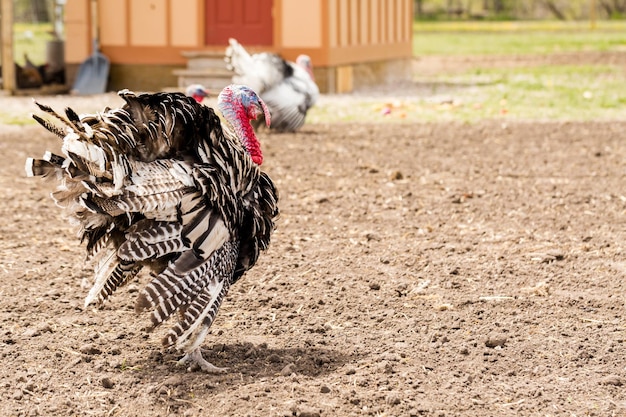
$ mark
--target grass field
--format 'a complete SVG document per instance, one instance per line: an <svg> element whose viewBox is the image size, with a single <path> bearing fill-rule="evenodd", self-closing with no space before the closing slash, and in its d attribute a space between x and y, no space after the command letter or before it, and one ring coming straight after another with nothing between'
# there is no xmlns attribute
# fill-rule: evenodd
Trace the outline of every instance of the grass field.
<svg viewBox="0 0 626 417"><path fill-rule="evenodd" d="M544 54L558 52L599 51L626 51L626 21L597 21L593 30L589 22L562 22L554 21L520 22L414 22L413 51L415 56L432 55L522 54Z"/></svg>
<svg viewBox="0 0 626 417"><path fill-rule="evenodd" d="M623 86L626 82L626 70L620 63L595 65L578 63L573 57L568 63L520 65L513 67L498 67L474 58L474 64L463 69L452 68L435 73L422 74L416 70L414 80L420 91L412 97L389 99L362 98L356 105L337 107L331 103L314 108L308 119L313 122L370 120L383 121L436 121L459 120L471 122L489 118L547 120L603 120L624 119L626 99ZM468 57L484 56L488 57L545 56L561 52L576 53L593 52L626 53L626 21L599 21L592 30L589 22L548 22L416 22L413 27L414 31L413 46L414 56L422 61L435 56Z"/></svg>

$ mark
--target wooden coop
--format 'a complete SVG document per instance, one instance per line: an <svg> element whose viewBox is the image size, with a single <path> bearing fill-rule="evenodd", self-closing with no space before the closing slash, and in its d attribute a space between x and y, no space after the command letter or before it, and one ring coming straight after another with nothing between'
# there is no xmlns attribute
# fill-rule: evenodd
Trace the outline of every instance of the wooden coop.
<svg viewBox="0 0 626 417"><path fill-rule="evenodd" d="M226 70L223 59L228 37L236 38L249 52L272 51L292 61L301 53L310 55L314 64L316 80L322 92L348 92L361 86L382 83L410 78L412 49L412 0L111 0L67 0L65 9L66 57L70 82L77 68L92 52L91 25L96 25L102 52L111 62L108 90L127 88L149 91L183 87L194 82L202 82L210 88L219 88L229 82L230 75ZM96 13L92 14L91 7L97 7Z"/></svg>

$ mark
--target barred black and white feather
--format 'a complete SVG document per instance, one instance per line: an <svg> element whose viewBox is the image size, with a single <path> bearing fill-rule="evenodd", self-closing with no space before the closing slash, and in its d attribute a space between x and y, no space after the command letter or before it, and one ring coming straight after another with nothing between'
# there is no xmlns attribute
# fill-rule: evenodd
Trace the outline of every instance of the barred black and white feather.
<svg viewBox="0 0 626 417"><path fill-rule="evenodd" d="M279 131L292 132L298 130L304 123L308 111L316 102L319 97L319 89L314 80L311 59L306 55L300 55L295 62L288 61L276 54L265 52L253 54L249 54L243 46L231 37L225 55L227 66L234 74L232 78L233 82L247 85L259 94L269 108L272 119L272 129Z"/></svg>
<svg viewBox="0 0 626 417"><path fill-rule="evenodd" d="M52 195L57 204L65 209L79 226L79 238L86 243L88 256L94 263L94 283L84 303L103 302L119 287L135 277L144 266L150 268L155 275L140 293L136 305L138 311L151 310L152 326L158 326L178 312L179 319L164 339L165 346L174 346L190 354L199 348L230 286L255 264L260 252L267 248L278 212L276 190L270 178L260 170L261 154L249 120L262 113L269 119L264 103L248 88L234 85L226 88L220 96L219 107L229 124L224 126L214 111L179 93L135 94L125 89L118 94L126 102L121 108L107 109L100 113L80 116L68 108L62 116L46 105L37 104L48 117L33 116L42 126L63 140L63 156L46 153L42 159L29 158L26 163L26 175L46 177L58 183ZM216 370L196 353L190 356L206 370Z"/></svg>

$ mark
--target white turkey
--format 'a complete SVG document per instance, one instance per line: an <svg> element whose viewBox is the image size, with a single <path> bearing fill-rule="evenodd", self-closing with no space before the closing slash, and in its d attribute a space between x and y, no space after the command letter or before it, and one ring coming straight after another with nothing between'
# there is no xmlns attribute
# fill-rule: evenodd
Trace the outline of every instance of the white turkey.
<svg viewBox="0 0 626 417"><path fill-rule="evenodd" d="M135 277L144 266L154 271L151 280L140 292L136 304L136 311L150 309L152 325L156 327L178 313L178 321L170 329L163 340L165 347L174 347L185 353L180 363L196 362L206 372L224 372L204 359L200 347L230 286L255 264L261 251L268 247L278 213L278 196L272 180L259 167L263 159L260 145L249 121L263 114L268 124L270 119L263 101L248 87L232 85L221 91L217 104L227 122L223 124L214 110L181 93L135 94L127 90L118 92L125 102L123 107L91 115L79 115L68 107L63 117L47 106L38 104L39 108L51 117L32 116L45 128L63 139L62 156L47 152L42 159L27 158L26 175L46 177L58 183L52 197L80 227L79 238L86 243L88 256L95 264L94 283L85 300L85 307L93 302L102 303L119 287Z"/></svg>
<svg viewBox="0 0 626 417"><path fill-rule="evenodd" d="M231 37L225 56L228 68L234 72L232 79L234 83L247 85L259 94L269 108L272 119L271 128L277 131L293 132L300 128L304 123L308 111L316 102L319 96L319 90L313 75L311 59L305 55L301 55L297 58L295 63L285 60L276 54L264 52L250 55L241 44Z"/></svg>

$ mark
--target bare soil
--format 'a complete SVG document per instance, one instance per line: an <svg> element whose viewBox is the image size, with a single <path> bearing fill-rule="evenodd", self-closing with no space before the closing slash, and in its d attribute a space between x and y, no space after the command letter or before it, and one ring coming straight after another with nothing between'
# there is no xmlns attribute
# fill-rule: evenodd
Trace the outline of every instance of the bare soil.
<svg viewBox="0 0 626 417"><path fill-rule="evenodd" d="M488 121L475 124L307 124L299 134L261 134L266 160L264 167L279 186L281 217L271 247L249 274L232 288L205 343L207 360L230 369L225 375L209 375L177 366L178 353L161 350L159 333L146 333L149 317L134 314L134 300L146 275L125 287L100 309L82 307L91 270L73 231L48 196L52 185L23 175L24 159L58 147L57 140L38 126L0 127L0 352L0 416L500 416L626 416L625 308L626 238L626 192L625 187L626 123L547 123Z"/></svg>

